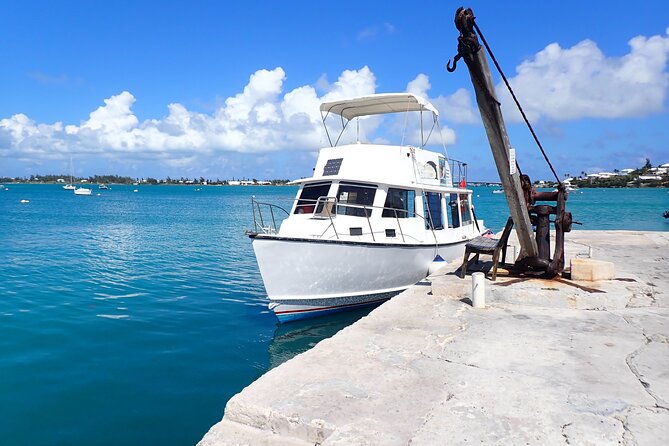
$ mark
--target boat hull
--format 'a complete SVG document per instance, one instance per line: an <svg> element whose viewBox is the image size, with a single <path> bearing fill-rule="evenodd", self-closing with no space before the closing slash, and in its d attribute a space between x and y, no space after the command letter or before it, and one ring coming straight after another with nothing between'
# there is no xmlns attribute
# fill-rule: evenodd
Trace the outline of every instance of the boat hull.
<svg viewBox="0 0 669 446"><path fill-rule="evenodd" d="M431 245L416 245L371 243L331 240L300 239L261 235L253 237L253 247L270 303L270 308L282 322L310 317L378 303L388 299L429 275L429 266L437 254L447 261L463 256L465 240L453 244Z"/></svg>

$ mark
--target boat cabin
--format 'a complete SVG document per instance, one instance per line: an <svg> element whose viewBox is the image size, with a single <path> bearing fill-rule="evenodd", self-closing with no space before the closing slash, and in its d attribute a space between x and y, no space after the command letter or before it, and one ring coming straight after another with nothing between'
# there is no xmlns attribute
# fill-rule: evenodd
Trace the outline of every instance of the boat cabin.
<svg viewBox="0 0 669 446"><path fill-rule="evenodd" d="M438 123L438 112L430 103L419 97L408 93L378 95L321 104L321 111L330 147L321 149L311 177L291 182L300 186L288 217L279 228L271 227L266 232L286 237L301 237L390 243L447 243L470 238L480 233L480 223L476 222L472 207L471 191L466 188L466 164L447 159L446 155L425 148ZM343 144L339 144L350 122L371 115L417 111L420 116L420 146L406 144L394 145L360 142L360 126L356 126L356 140ZM331 116L341 117L341 131L334 141L325 121ZM431 116L429 132L424 130L424 113Z"/></svg>

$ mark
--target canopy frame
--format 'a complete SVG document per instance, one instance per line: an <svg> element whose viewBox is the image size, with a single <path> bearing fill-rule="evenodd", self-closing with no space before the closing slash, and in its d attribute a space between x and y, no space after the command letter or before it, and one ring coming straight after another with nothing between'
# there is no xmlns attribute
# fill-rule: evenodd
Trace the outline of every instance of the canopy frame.
<svg viewBox="0 0 669 446"><path fill-rule="evenodd" d="M334 148L339 142L350 121L355 118L374 115L407 112L420 112L421 147L425 146L438 122L438 111L430 102L419 96L409 93L391 93L389 94L378 94L343 100L322 103L320 107L321 117L330 145ZM325 121L331 113L340 116L342 128L334 144ZM432 126L426 140L424 137L423 118L423 112L430 112L433 118ZM358 122L356 138L359 142L359 120Z"/></svg>

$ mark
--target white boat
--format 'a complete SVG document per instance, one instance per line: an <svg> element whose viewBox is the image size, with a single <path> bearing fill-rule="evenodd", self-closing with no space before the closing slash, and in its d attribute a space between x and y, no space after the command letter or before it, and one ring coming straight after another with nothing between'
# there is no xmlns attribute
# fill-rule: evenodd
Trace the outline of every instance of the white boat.
<svg viewBox="0 0 669 446"><path fill-rule="evenodd" d="M104 190L108 189L108 186L105 184L102 183L98 185L99 189L104 189Z"/></svg>
<svg viewBox="0 0 669 446"><path fill-rule="evenodd" d="M272 310L282 322L375 303L388 299L427 276L430 266L437 255L448 261L462 257L466 242L482 233L483 224L475 219L471 205L472 191L466 188L466 165L424 148L438 123L438 112L429 102L411 93L375 95L321 104L321 114L325 125L327 117L334 115L344 128L333 145L321 149L312 177L291 182L300 186L289 212L273 204L253 200L255 230L249 233ZM360 143L359 139L351 144L336 145L352 119L366 116L402 112L420 114L421 120L420 146ZM432 116L430 133L424 133L422 119L425 114ZM276 219L282 211L287 215L278 228ZM398 122L409 122L403 117Z"/></svg>
<svg viewBox="0 0 669 446"><path fill-rule="evenodd" d="M494 194L503 194L504 192L504 190L502 189L495 189L491 192Z"/></svg>
<svg viewBox="0 0 669 446"><path fill-rule="evenodd" d="M77 195L90 195L92 194L92 190L88 188L81 187L79 188L75 188L74 190L74 194Z"/></svg>

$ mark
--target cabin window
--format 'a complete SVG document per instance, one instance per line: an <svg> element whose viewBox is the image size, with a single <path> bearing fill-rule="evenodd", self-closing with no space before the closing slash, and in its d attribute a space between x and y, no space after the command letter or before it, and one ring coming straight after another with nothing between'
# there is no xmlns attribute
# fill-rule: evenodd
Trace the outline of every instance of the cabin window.
<svg viewBox="0 0 669 446"><path fill-rule="evenodd" d="M387 194L382 215L382 217L395 218L410 218L415 216L414 204L415 202L415 190L409 190L399 189L393 188L389 188Z"/></svg>
<svg viewBox="0 0 669 446"><path fill-rule="evenodd" d="M442 217L441 200L442 195L440 193L430 192L426 192L424 196L426 227L426 229L432 229L437 230L444 229Z"/></svg>
<svg viewBox="0 0 669 446"><path fill-rule="evenodd" d="M472 219L471 218L471 212L470 208L469 199L468 200L469 194L460 194L460 212L463 226L466 225L471 224Z"/></svg>
<svg viewBox="0 0 669 446"><path fill-rule="evenodd" d="M370 186L344 183L340 183L337 195L337 213L341 215L358 216L371 216L372 210L371 208L373 204L376 190L376 186Z"/></svg>
<svg viewBox="0 0 669 446"><path fill-rule="evenodd" d="M294 213L297 214L309 214L313 213L319 197L327 197L331 183L327 182L328 183L317 183L304 185L300 194Z"/></svg>
<svg viewBox="0 0 669 446"><path fill-rule="evenodd" d="M460 219L458 205L458 194L450 194L450 200L448 204L450 208L451 213L452 227L456 228L460 227Z"/></svg>

